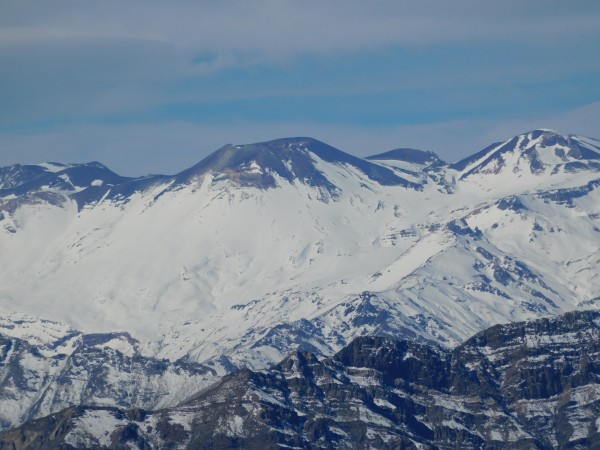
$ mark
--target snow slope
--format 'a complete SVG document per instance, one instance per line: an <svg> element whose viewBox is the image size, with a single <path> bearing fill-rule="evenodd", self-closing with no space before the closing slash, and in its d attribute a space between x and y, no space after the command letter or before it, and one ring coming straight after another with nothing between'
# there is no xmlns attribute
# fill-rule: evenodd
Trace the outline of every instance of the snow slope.
<svg viewBox="0 0 600 450"><path fill-rule="evenodd" d="M219 374L244 365L260 369L298 347L330 354L359 334L406 336L450 346L493 324L527 319L582 308L597 308L600 292L597 266L600 256L599 142L538 129L489 148L467 160L449 166L431 154L393 152L362 160L309 138L294 138L244 146L226 146L182 174L134 179L121 178L96 163L75 167L87 174L68 184L53 182L75 178L73 165L28 166L30 175L14 167L0 171L0 308L58 321L84 333L128 332L140 342L139 351L149 357L190 360L212 365Z"/></svg>

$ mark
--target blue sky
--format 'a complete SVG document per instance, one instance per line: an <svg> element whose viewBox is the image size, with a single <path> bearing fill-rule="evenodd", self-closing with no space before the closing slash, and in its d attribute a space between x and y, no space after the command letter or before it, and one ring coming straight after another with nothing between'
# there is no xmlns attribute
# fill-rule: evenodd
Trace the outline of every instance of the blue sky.
<svg viewBox="0 0 600 450"><path fill-rule="evenodd" d="M56 1L0 0L0 165L49 161L79 162L99 160L122 174L171 173L184 169L226 143L247 143L289 136L311 136L361 157L400 146L432 150L448 161L457 160L494 142L537 127L552 128L562 132L600 137L600 5L599 1L428 1L298 1L270 0L242 1Z"/></svg>

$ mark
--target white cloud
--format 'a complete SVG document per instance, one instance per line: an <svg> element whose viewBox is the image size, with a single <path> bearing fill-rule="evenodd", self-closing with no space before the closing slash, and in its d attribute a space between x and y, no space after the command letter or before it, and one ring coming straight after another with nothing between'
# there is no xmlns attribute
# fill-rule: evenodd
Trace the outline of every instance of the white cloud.
<svg viewBox="0 0 600 450"><path fill-rule="evenodd" d="M545 126L576 133L597 135L598 103L538 121L522 117L497 122L485 119L399 126L362 127L309 122L295 123L252 122L200 125L183 122L143 123L144 111L186 99L190 91L172 89L178 82L229 67L284 64L298 57L377 52L393 47L408 47L426 52L428 46L490 42L517 43L548 55L543 64L505 64L465 70L458 64L437 73L416 67L411 76L400 74L398 81L378 78L313 86L286 85L219 92L201 91L211 101L270 96L314 96L317 103L319 97L349 92L369 94L397 89L451 86L457 79L467 85L472 82L514 79L540 80L568 75L570 70L598 71L598 59L565 52L599 36L600 4L597 0L570 2L551 0L484 2L479 0L361 1L270 0L198 1L112 0L94 1L49 0L42 2L0 0L0 121L5 131L0 137L0 164L49 160L76 161L98 159L125 173L172 172L185 168L228 141L239 142L260 141L288 135L312 135L355 154L364 155L403 145L432 149L448 159L457 159L491 143L532 127ZM99 116L126 115L140 114L135 125L93 125L89 121ZM563 46L555 65L550 57L559 43ZM52 128L38 128L38 121L50 121ZM18 132L20 126L34 131ZM71 125L59 126L62 119Z"/></svg>
<svg viewBox="0 0 600 450"><path fill-rule="evenodd" d="M519 1L487 2L464 0L457 2L423 0L366 2L349 0L324 2L320 1L258 0L250 2L241 0L224 2L156 1L106 1L96 2L51 1L45 2L4 2L5 18L0 21L0 44L7 45L30 44L34 41L46 43L50 40L69 41L115 39L166 42L194 53L212 52L243 61L285 58L300 54L325 53L375 48L388 45L423 45L484 39L547 44L598 33L600 10L595 2L532 1L525 3Z"/></svg>

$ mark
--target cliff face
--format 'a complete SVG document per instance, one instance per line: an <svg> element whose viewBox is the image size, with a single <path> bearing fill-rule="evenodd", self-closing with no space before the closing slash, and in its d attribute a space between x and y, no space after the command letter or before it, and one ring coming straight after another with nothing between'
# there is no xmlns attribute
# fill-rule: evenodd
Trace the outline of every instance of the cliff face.
<svg viewBox="0 0 600 450"><path fill-rule="evenodd" d="M83 334L67 329L64 337L33 345L25 339L0 335L0 429L8 429L32 419L48 415L74 405L114 406L127 409L134 405L149 409L156 409L182 402L188 394L214 383L215 371L198 363L179 361L171 362L167 360L142 356L137 349L137 342L126 333L98 334Z"/></svg>
<svg viewBox="0 0 600 450"><path fill-rule="evenodd" d="M129 448L276 448L287 446L298 448L515 449L577 449L600 448L600 311L570 313L554 318L496 326L478 334L451 351L430 345L378 337L358 338L331 358L320 359L311 353L294 352L279 364L264 372L240 371L227 376L217 385L178 407L154 411L75 407L0 434L0 449Z"/></svg>

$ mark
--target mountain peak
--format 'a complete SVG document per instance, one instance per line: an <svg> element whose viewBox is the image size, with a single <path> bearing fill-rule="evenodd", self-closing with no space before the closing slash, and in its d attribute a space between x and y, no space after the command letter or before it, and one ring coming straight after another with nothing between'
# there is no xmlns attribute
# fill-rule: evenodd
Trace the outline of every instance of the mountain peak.
<svg viewBox="0 0 600 450"><path fill-rule="evenodd" d="M130 178L122 177L113 172L104 165L96 161L82 164L68 164L53 162L49 162L32 165L16 165L0 168L0 192L3 196L10 195L25 195L43 191L77 192L92 186L115 185L127 182Z"/></svg>
<svg viewBox="0 0 600 450"><path fill-rule="evenodd" d="M419 165L428 166L437 163L444 163L434 152L410 148L397 148L386 152L366 157L367 160L372 160L383 161L387 160L394 161L400 161Z"/></svg>
<svg viewBox="0 0 600 450"><path fill-rule="evenodd" d="M475 174L498 174L505 171L516 173L529 172L535 175L550 174L588 170L596 171L600 170L600 147L591 140L574 135L564 135L556 131L548 129L536 129L516 136L507 141L494 144L477 153L450 166L451 169L463 172L460 178L463 179Z"/></svg>
<svg viewBox="0 0 600 450"><path fill-rule="evenodd" d="M275 177L278 176L291 182L297 178L311 185L325 186L330 189L334 188L323 175L320 171L316 170L308 154L307 146L311 145L318 141L308 138L288 138L258 143L238 145L227 144L214 152L199 163L177 175L178 182L187 182L191 179L211 172L219 179L229 179L238 184L263 188L275 187L277 183Z"/></svg>
<svg viewBox="0 0 600 450"><path fill-rule="evenodd" d="M370 179L384 185L402 185L408 187L416 187L390 170L346 153L320 141L309 137L291 137L264 142L240 145L229 144L219 149L191 168L177 175L178 182L185 183L192 179L210 172L216 175L216 179L228 179L242 185L264 188L271 188L277 185L277 177L292 182L296 180L314 187L322 187L333 193L337 188L324 172L323 162L336 165L352 166L362 172Z"/></svg>

